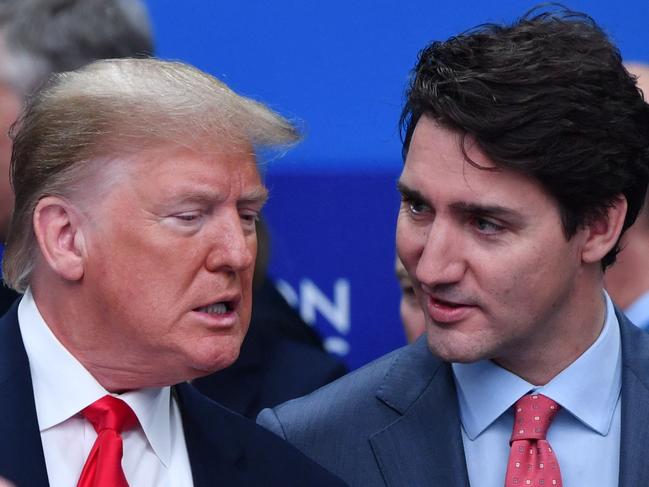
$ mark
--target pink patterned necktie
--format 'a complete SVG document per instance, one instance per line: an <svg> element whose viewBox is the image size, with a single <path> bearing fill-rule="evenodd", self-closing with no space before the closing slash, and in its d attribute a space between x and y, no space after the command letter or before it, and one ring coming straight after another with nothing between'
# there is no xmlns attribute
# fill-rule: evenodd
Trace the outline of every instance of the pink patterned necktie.
<svg viewBox="0 0 649 487"><path fill-rule="evenodd" d="M561 475L558 462L553 450L546 439L547 432L560 407L557 403L547 397L540 394L529 394L524 396L515 403L515 418L513 430L510 442L511 449L506 476L505 487L524 487L529 486L558 487L562 486Z"/></svg>
<svg viewBox="0 0 649 487"><path fill-rule="evenodd" d="M124 475L121 463L123 448L121 432L131 429L137 425L137 418L131 408L123 400L107 395L96 401L80 412L92 424L97 434L97 438L91 450L84 466L77 487L129 487Z"/></svg>

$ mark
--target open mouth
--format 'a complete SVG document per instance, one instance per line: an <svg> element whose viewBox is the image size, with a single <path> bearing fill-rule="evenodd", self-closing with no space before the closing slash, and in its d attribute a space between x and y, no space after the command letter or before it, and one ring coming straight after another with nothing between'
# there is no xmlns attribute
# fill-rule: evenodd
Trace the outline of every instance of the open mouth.
<svg viewBox="0 0 649 487"><path fill-rule="evenodd" d="M431 298L433 305L440 307L454 308L458 308L466 305L459 303L455 303L431 297Z"/></svg>
<svg viewBox="0 0 649 487"><path fill-rule="evenodd" d="M429 316L434 322L447 324L456 323L468 318L475 309L475 305L462 302L453 302L428 295L427 310Z"/></svg>
<svg viewBox="0 0 649 487"><path fill-rule="evenodd" d="M227 313L233 311L235 306L233 301L222 301L205 306L201 307L195 309L195 311L216 315L222 315Z"/></svg>

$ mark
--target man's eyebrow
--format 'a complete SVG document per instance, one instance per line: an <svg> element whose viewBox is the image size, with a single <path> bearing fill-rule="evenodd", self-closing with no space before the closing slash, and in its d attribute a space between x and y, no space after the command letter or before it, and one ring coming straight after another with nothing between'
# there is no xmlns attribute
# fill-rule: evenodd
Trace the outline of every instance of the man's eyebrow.
<svg viewBox="0 0 649 487"><path fill-rule="evenodd" d="M167 194L169 201L173 203L188 203L192 202L205 203L210 203L219 197L216 192L209 190L205 190L198 188L185 189L184 187L179 189L175 189Z"/></svg>
<svg viewBox="0 0 649 487"><path fill-rule="evenodd" d="M451 204L450 208L457 213L472 215L478 215L491 217L505 219L514 224L521 224L523 220L523 216L517 211L513 209L499 205L472 203L460 201ZM418 191L409 187L404 183L400 181L397 184L397 189L405 200L417 201L429 204L428 200Z"/></svg>
<svg viewBox="0 0 649 487"><path fill-rule="evenodd" d="M463 202L457 202L450 205L450 206L455 212L465 214L487 216L505 219L515 224L516 223L522 222L523 218L521 214L515 210L498 205L487 205Z"/></svg>
<svg viewBox="0 0 649 487"><path fill-rule="evenodd" d="M261 186L249 191L244 193L238 200L238 205L247 205L249 204L263 206L267 201L269 197L269 192L267 188Z"/></svg>
<svg viewBox="0 0 649 487"><path fill-rule="evenodd" d="M409 187L401 181L397 181L397 189L404 199L415 201L427 202L426 198L418 191Z"/></svg>
<svg viewBox="0 0 649 487"><path fill-rule="evenodd" d="M188 203L192 202L210 204L223 200L224 196L220 193L211 189L195 188L184 189L178 190L169 195L169 201L176 203ZM237 205L247 205L249 204L263 206L266 202L269 196L269 192L263 185L252 189L241 194L237 201Z"/></svg>

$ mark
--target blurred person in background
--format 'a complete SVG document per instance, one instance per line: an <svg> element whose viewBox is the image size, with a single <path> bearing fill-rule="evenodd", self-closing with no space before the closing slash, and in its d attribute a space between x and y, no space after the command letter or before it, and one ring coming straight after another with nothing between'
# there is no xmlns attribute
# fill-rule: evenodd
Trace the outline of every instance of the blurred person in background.
<svg viewBox="0 0 649 487"><path fill-rule="evenodd" d="M153 42L149 17L144 3L139 0L3 0L0 4L0 256L6 236L13 205L13 192L9 183L9 163L11 155L11 142L8 136L9 127L16 119L24 99L38 89L51 73L73 70L99 59L131 57L145 57L153 54ZM0 316L8 310L19 294L0 283Z"/></svg>
<svg viewBox="0 0 649 487"><path fill-rule="evenodd" d="M622 249L615 263L606 273L606 287L615 303L620 306L631 321L644 330L649 330L649 197L645 203L635 223L622 237ZM637 77L638 86L644 94L645 102L649 93L649 65L638 63L625 63L629 72Z"/></svg>
<svg viewBox="0 0 649 487"><path fill-rule="evenodd" d="M395 273L398 280L401 294L400 297L400 316L405 335L408 343L412 343L423 334L425 333L425 318L424 313L415 294L411 279L398 256L395 257Z"/></svg>

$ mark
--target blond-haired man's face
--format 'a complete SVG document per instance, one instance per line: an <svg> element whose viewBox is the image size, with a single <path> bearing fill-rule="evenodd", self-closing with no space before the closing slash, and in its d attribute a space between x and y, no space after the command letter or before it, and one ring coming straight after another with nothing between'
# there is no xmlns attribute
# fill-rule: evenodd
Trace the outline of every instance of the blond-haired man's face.
<svg viewBox="0 0 649 487"><path fill-rule="evenodd" d="M82 285L88 298L94 300L93 311L101 317L104 336L96 338L103 354L109 348L118 353L123 367L146 368L154 384L167 384L200 376L227 366L236 359L250 320L252 274L257 245L255 223L267 194L250 151L233 151L204 155L185 149L170 148L151 154L144 154L127 163L126 176L120 177L90 216L84 233L88 255Z"/></svg>

